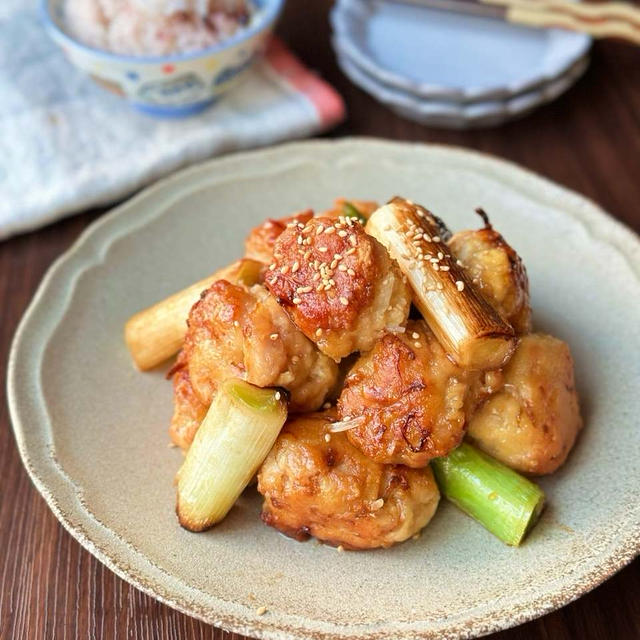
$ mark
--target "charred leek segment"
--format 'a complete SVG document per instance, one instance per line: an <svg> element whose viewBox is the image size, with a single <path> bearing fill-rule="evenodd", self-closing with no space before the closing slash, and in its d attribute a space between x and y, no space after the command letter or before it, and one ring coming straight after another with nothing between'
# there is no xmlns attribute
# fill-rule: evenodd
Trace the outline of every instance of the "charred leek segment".
<svg viewBox="0 0 640 640"><path fill-rule="evenodd" d="M250 285L258 282L262 265L254 260L243 259L232 264L160 302L132 316L125 325L125 340L135 364L141 370L148 370L161 363L173 355L181 348L187 328L186 321L190 310L202 292L218 280L226 279L232 282Z"/></svg>
<svg viewBox="0 0 640 640"><path fill-rule="evenodd" d="M414 302L445 349L455 358L459 365L476 369L494 369L504 364L514 350L516 341L514 331L477 292L441 237L441 225L432 214L423 208L401 198L395 198L372 214L367 223L366 230L385 246L396 261L412 286Z"/></svg>
<svg viewBox="0 0 640 640"><path fill-rule="evenodd" d="M535 484L482 452L464 443L445 457L432 460L432 467L440 489L444 496L477 521L508 545L518 546L536 522L543 508L545 497L543 491Z"/></svg>
<svg viewBox="0 0 640 640"><path fill-rule="evenodd" d="M351 202L345 201L342 206L342 215L346 218L355 218L361 222L361 223L366 225L367 219Z"/></svg>
<svg viewBox="0 0 640 640"><path fill-rule="evenodd" d="M207 414L197 432L178 475L177 514L181 525L187 529L195 532L205 530L223 519L251 480L273 445L287 417L286 403L280 392L272 389L262 389L240 380L230 379L221 385Z"/></svg>

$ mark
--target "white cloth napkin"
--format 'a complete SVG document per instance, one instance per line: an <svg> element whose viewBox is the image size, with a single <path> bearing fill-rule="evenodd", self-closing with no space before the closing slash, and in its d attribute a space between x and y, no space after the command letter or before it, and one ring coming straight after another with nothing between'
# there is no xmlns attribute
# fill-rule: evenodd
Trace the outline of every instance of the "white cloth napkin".
<svg viewBox="0 0 640 640"><path fill-rule="evenodd" d="M102 90L69 63L50 40L39 22L36 0L3 0L0 4L0 239L38 227L75 212L117 200L158 178L186 165L225 152L272 144L287 139L312 135L335 124L344 117L344 104L333 89L308 70L279 42L273 41L266 56L249 71L250 76L212 108L198 116L180 120L156 120L132 111L123 100Z"/></svg>

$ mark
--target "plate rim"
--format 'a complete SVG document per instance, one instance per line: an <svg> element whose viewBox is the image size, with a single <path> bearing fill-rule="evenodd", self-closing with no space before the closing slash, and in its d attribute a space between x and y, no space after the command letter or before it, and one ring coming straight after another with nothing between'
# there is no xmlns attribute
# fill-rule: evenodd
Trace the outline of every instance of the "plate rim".
<svg viewBox="0 0 640 640"><path fill-rule="evenodd" d="M494 100L505 99L536 88L540 85L552 81L557 77L566 73L577 60L589 53L593 39L585 34L578 34L584 38L575 56L567 58L554 72L540 73L531 77L527 80L486 88L470 87L454 88L412 80L379 65L349 38L347 24L350 19L349 12L358 10L357 4L358 0L337 0L330 13L330 20L335 40L339 42L348 56L370 75L376 78L382 83L415 95L419 98L438 99L461 103L483 100ZM574 31L572 37L577 37Z"/></svg>
<svg viewBox="0 0 640 640"><path fill-rule="evenodd" d="M64 268L73 266L72 262L86 247L94 261L119 236L118 221L131 209L160 192L178 185L190 175L205 171L212 181L216 172L210 170L212 165L237 163L241 166L247 157L260 158L281 154L291 158L291 151L334 149L342 155L347 147L362 147L371 153L374 148L407 152L433 151L454 156L466 156L510 174L523 188L544 186L562 198L563 205L574 209L566 213L583 223L592 236L597 228L598 240L611 244L624 258L640 281L640 236L620 221L610 216L593 201L513 163L488 154L448 145L398 142L373 138L349 137L336 140L315 140L289 143L255 151L236 153L195 165L161 180L105 214L88 226L71 246L52 263L38 287L19 324L12 341L7 370L7 397L11 421L21 459L33 483L61 524L88 551L120 577L145 593L181 612L222 628L255 637L281 640L285 638L378 638L388 630L360 625L339 625L331 622L301 619L299 615L282 614L282 618L298 619L297 626L289 626L281 619L233 614L227 610L235 603L216 597L217 610L204 610L181 594L167 593L167 588L158 582L150 569L133 571L130 564L100 548L96 539L72 522L72 516L65 513L43 476L49 473L65 474L50 455L47 459L49 468L35 469L25 437L29 427L22 422L18 384L18 359L23 350L28 349L29 330L37 320L40 302L64 274ZM529 602L515 614L510 606L491 612L490 619L446 628L447 637L466 638L505 629L538 617L567 604L599 585L640 554L640 537L634 529L606 549L606 554L591 571L574 579L570 587L551 590ZM433 629L433 623L418 620L402 631L405 638L441 638L442 629ZM41 332L32 341L46 344L51 335ZM81 517L91 515L80 505ZM72 512L79 511L73 504L66 508ZM324 625L324 629L313 628L312 623ZM100 237L111 229L113 235ZM151 568L151 561L140 553ZM398 626L388 632L400 632ZM63 316L66 306L58 313Z"/></svg>

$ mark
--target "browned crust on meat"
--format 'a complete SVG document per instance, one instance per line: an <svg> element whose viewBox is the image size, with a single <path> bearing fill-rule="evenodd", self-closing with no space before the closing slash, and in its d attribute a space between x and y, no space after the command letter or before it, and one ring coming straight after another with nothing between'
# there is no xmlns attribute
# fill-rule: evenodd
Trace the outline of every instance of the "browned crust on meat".
<svg viewBox="0 0 640 640"><path fill-rule="evenodd" d="M279 219L269 218L259 225L253 228L245 239L245 257L267 264L271 262L273 255L273 249L276 241L289 224L299 222L305 223L313 217L313 210L306 209L287 217L284 217Z"/></svg>
<svg viewBox="0 0 640 640"><path fill-rule="evenodd" d="M489 225L479 230L469 230L457 232L449 241L449 245L454 253L460 257L465 269L480 292L485 298L513 327L518 334L525 334L531 330L531 313L529 287L529 282L525 266L519 255L506 241L503 236ZM497 301L490 283L484 282L480 275L480 270L472 264L473 260L466 260L464 256L464 245L468 242L472 242L484 251L494 249L504 252L508 263L508 269L505 276L509 278L511 284L508 295L503 300Z"/></svg>
<svg viewBox="0 0 640 640"><path fill-rule="evenodd" d="M409 321L404 334L398 335L387 333L375 346L373 350L358 361L346 378L345 386L338 402L340 419L359 419L358 425L347 432L350 442L372 459L382 463L404 464L413 467L424 467L432 458L445 455L463 440L465 419L464 400L466 393L465 372L450 361L437 341L423 322Z"/></svg>
<svg viewBox="0 0 640 640"><path fill-rule="evenodd" d="M262 514L262 521L298 541L313 536L329 544L349 549L363 549L390 546L413 535L427 523L435 511L439 494L429 467L419 470L395 465L381 465L369 459L349 443L344 433L330 434L329 429L335 414L328 412L324 414L311 414L289 420L258 474L258 489L265 498Z"/></svg>
<svg viewBox="0 0 640 640"><path fill-rule="evenodd" d="M169 434L172 442L183 449L188 449L198 429L208 410L208 405L200 401L193 388L187 368L183 365L177 368L173 375L174 397L174 411L169 430Z"/></svg>
<svg viewBox="0 0 640 640"><path fill-rule="evenodd" d="M274 267L266 278L266 285L283 307L288 310L297 326L310 338L315 339L317 330L330 331L347 329L354 325L359 314L372 300L376 281L379 276L379 262L384 259L385 250L376 240L367 234L358 222L344 223L328 218L315 218L307 223L285 230L276 243L274 254ZM311 291L302 290L311 287Z"/></svg>

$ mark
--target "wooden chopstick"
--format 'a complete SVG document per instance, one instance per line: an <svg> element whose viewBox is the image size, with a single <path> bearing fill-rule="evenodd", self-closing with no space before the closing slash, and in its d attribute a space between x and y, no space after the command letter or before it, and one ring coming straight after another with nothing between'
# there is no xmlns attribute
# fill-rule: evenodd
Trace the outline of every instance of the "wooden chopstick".
<svg viewBox="0 0 640 640"><path fill-rule="evenodd" d="M572 2L565 0L393 0L395 1L455 12L503 19L509 22L535 27L546 28L557 27L586 33L595 38L616 38L640 45L640 9L630 4L619 2Z"/></svg>

